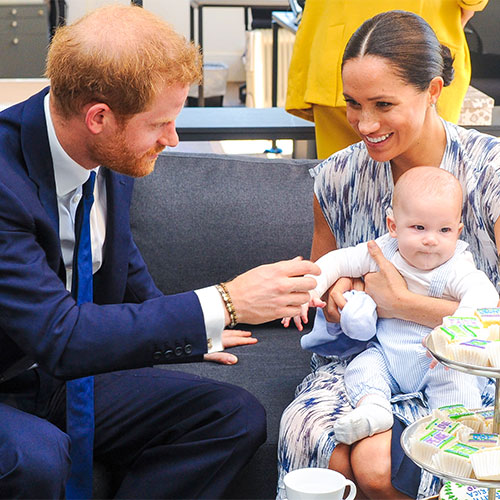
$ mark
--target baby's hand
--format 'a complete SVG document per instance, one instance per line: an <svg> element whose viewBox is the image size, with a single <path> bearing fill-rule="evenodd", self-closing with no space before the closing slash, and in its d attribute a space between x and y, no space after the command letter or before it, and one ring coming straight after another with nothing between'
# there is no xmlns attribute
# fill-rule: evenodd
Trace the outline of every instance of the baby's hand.
<svg viewBox="0 0 500 500"><path fill-rule="evenodd" d="M322 308L326 306L326 302L322 301L317 291L316 290L312 290L309 292L310 296L309 307L318 307Z"/></svg>
<svg viewBox="0 0 500 500"><path fill-rule="evenodd" d="M310 291L310 299L309 303L303 304L301 307L301 314L292 318L298 330L301 331L303 330L303 324L308 324L308 311L309 307L323 307L327 304L321 300L316 290ZM291 317L284 317L282 321L283 326L287 328L290 324Z"/></svg>
<svg viewBox="0 0 500 500"><path fill-rule="evenodd" d="M439 363L427 349L426 352L426 357L431 358L431 363L430 361L429 369L434 369ZM445 371L450 369L446 366L444 366Z"/></svg>
<svg viewBox="0 0 500 500"><path fill-rule="evenodd" d="M301 306L301 311L300 315L293 317L293 320L298 330L301 331L304 329L302 323L307 324L308 320L308 312L309 304L307 303ZM286 317L281 320L283 325L286 329L290 324L291 317Z"/></svg>

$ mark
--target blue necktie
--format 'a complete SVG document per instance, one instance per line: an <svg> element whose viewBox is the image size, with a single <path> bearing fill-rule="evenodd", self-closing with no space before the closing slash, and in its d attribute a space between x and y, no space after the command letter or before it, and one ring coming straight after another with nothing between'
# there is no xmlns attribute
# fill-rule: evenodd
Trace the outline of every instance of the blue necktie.
<svg viewBox="0 0 500 500"><path fill-rule="evenodd" d="M71 499L90 499L92 495L93 441L94 433L94 380L91 376L69 381L66 384L67 432L71 439L71 455L72 465L71 474L66 489L66 498ZM90 233L90 212L94 199L93 192L96 172L91 172L89 179L83 186L81 199L75 216L75 246L73 260L72 294L78 305L93 301L92 255Z"/></svg>

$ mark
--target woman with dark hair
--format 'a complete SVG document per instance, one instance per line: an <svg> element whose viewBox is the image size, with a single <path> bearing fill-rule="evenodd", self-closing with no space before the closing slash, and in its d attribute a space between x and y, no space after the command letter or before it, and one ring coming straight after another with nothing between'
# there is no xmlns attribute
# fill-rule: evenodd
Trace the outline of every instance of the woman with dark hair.
<svg viewBox="0 0 500 500"><path fill-rule="evenodd" d="M308 0L305 4L297 33L289 69L286 108L290 113L315 122L316 144L319 158L323 159L357 141L356 135L346 120L346 109L343 97L340 70L341 59L346 43L361 23L379 13L394 9L409 11L421 16L430 24L441 42L450 48L453 56L456 75L452 84L445 89L440 99L438 110L443 118L454 123L459 120L461 108L471 77L471 62L464 28L475 12L484 10L489 0L379 0L375 1L357 0Z"/></svg>
<svg viewBox="0 0 500 500"><path fill-rule="evenodd" d="M441 45L427 22L417 15L402 11L392 11L377 15L364 23L354 34L347 45L342 63L343 92L347 107L347 119L362 141L332 155L313 169L315 197L314 206L315 224L312 248L312 261L328 252L379 237L386 231L386 211L390 208L394 184L405 171L421 164L449 170L460 181L464 194L462 239L467 242L479 268L500 288L498 261L500 249L500 141L493 137L459 127L441 119L435 108L442 90L453 78L452 60L449 49ZM345 393L343 373L352 356L325 358L313 353L312 371L297 388L295 399L283 413L278 454L280 472L278 498L283 494L283 477L286 472L301 467L331 467L357 482L358 490L368 498L420 498L436 493L440 480L420 470L403 453L399 443L400 434L406 425L428 414L427 402L420 393L394 395L391 401L395 419L392 430L370 436L350 446L337 442L333 428L335 420L352 409ZM346 303L343 292L363 287L377 303L379 316L417 322L433 328L456 309L456 303L428 296L418 296L407 289L404 280L376 247L371 254L381 271L365 276L363 282L340 279L327 294L327 307L316 315L314 330L328 329L328 321L339 322L339 312ZM491 382L483 393L483 405L494 403Z"/></svg>

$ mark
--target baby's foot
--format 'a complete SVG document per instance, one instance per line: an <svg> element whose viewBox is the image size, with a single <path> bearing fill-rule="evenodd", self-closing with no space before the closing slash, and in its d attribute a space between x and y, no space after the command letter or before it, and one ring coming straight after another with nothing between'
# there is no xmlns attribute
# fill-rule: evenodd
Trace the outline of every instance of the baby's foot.
<svg viewBox="0 0 500 500"><path fill-rule="evenodd" d="M387 430L391 428L393 424L393 416L390 404L387 400L377 396L367 396L359 406L346 415L338 419L334 425L335 436L338 441L349 445L364 438Z"/></svg>

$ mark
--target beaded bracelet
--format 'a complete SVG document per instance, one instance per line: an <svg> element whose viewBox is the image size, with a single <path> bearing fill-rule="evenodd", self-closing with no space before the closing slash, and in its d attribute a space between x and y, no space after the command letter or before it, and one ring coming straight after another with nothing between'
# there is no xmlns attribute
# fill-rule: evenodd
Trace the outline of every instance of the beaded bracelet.
<svg viewBox="0 0 500 500"><path fill-rule="evenodd" d="M237 317L236 312L229 293L225 284L226 283L219 283L221 284L215 285L223 300L227 311L229 315L230 319L230 327L233 328L237 323Z"/></svg>

